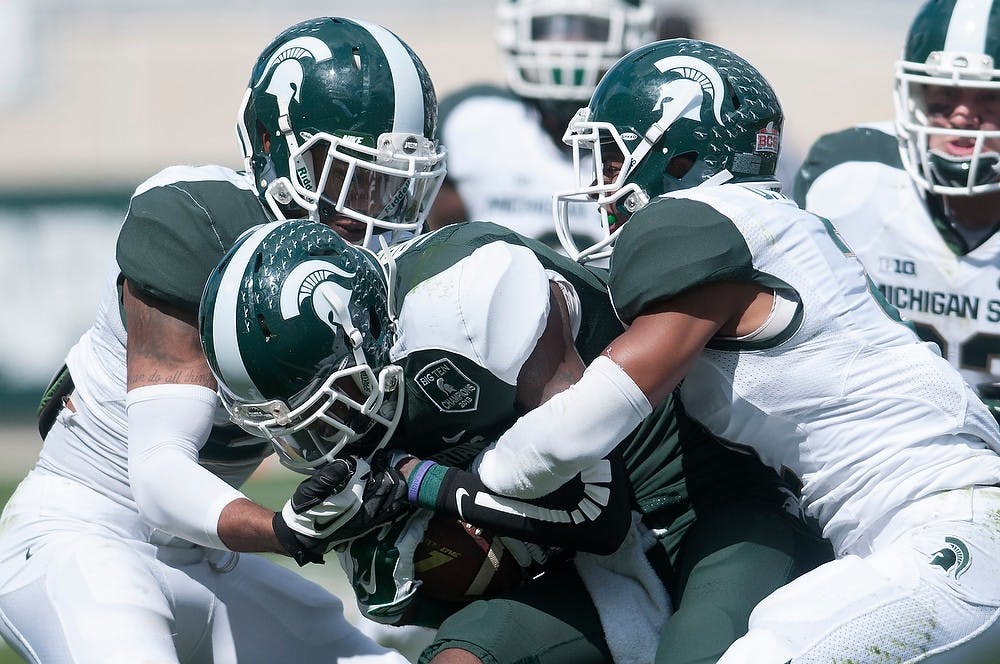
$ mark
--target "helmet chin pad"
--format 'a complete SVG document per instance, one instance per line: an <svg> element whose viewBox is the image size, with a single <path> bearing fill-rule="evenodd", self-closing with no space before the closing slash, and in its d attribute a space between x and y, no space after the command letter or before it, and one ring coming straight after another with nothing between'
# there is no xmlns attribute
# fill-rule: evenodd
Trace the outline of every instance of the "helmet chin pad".
<svg viewBox="0 0 1000 664"><path fill-rule="evenodd" d="M930 166L930 174L934 183L948 187L963 187L990 184L1000 182L1000 153L990 152L980 154L974 180L970 182L972 163L972 159L967 157L956 157L937 150L930 150L928 154Z"/></svg>

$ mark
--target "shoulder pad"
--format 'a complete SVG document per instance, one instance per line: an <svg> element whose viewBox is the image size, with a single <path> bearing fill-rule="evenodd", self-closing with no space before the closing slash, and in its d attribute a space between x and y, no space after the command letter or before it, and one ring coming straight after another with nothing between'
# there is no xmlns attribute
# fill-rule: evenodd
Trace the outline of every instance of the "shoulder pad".
<svg viewBox="0 0 1000 664"><path fill-rule="evenodd" d="M133 196L117 241L117 260L123 275L141 292L180 306L196 309L207 277L225 251L245 229L270 220L248 181L238 173L221 167L172 167L161 172L141 185Z"/></svg>
<svg viewBox="0 0 1000 664"><path fill-rule="evenodd" d="M744 238L731 219L707 203L685 198L658 198L637 212L626 223L616 241L610 264L609 290L615 308L622 321L630 323L650 305L669 298L700 284L728 280L748 280L753 277L752 256Z"/></svg>
<svg viewBox="0 0 1000 664"><path fill-rule="evenodd" d="M896 168L903 168L896 136L887 132L891 129L886 125L866 125L852 128L822 136L811 147L796 177L793 190L795 202L804 207L807 192L817 178L827 171L838 165L848 162L877 162Z"/></svg>

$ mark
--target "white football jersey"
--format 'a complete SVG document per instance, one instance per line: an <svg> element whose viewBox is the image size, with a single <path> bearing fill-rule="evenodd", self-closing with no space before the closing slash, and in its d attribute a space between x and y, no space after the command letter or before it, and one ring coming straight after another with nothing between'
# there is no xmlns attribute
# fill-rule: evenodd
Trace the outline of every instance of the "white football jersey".
<svg viewBox="0 0 1000 664"><path fill-rule="evenodd" d="M441 105L451 109L442 115L441 139L448 151L448 178L455 186L465 206L469 220L494 222L527 236L542 240L551 246L559 247L552 212L553 192L577 188L579 179L573 167L571 153L557 145L542 127L538 110L509 92L498 88L477 87L465 92L456 93L457 103ZM593 219L594 232L589 244L600 236L600 220L593 207L579 204L574 214L589 214ZM573 226L575 231L587 227L580 223Z"/></svg>
<svg viewBox="0 0 1000 664"><path fill-rule="evenodd" d="M916 187L899 162L895 137L889 124L858 128L824 137L815 145L805 168L811 170L805 197L805 208L830 220L865 265L867 272L891 304L898 308L903 317L913 322L922 338L938 343L944 356L972 384L1000 381L1000 234L994 234L977 248L953 250L957 237L949 245L922 190Z"/></svg>
<svg viewBox="0 0 1000 664"><path fill-rule="evenodd" d="M680 386L685 409L715 434L739 446L752 448L764 462L780 471L793 473L801 482L803 505L819 522L839 553L865 551L867 531L905 503L940 490L1000 482L1000 428L958 373L928 344L920 342L910 329L890 317L870 291L861 265L820 219L801 210L782 195L738 184L688 189L657 199L625 224L612 256L610 288L616 307L627 322L649 304L696 285L730 277L771 286L796 305L784 328L762 339L714 340L699 356Z"/></svg>

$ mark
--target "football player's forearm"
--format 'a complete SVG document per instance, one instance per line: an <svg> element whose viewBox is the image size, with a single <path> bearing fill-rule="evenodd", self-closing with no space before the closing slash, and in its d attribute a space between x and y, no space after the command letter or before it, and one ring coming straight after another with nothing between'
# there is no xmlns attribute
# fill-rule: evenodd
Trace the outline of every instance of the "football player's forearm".
<svg viewBox="0 0 1000 664"><path fill-rule="evenodd" d="M217 402L215 391L198 385L161 385L145 386L129 391L126 398L129 433L128 444L128 473L134 499L141 516L153 527L198 544L215 548L224 547L217 532L218 518L224 507L243 494L198 464L198 451L209 435Z"/></svg>
<svg viewBox="0 0 1000 664"><path fill-rule="evenodd" d="M426 461L408 464L402 468L408 479L410 501L421 507L450 515L494 533L544 545L607 554L616 550L627 533L630 523L630 506L624 469L618 458L612 460L604 459L556 491L536 499L522 500L499 495L487 488L476 474Z"/></svg>
<svg viewBox="0 0 1000 664"><path fill-rule="evenodd" d="M217 526L219 537L229 550L244 552L259 552L286 553L277 540L272 524L274 512L245 498L240 498L228 504L220 514Z"/></svg>
<svg viewBox="0 0 1000 664"><path fill-rule="evenodd" d="M489 447L482 453L476 471L486 485L499 494L527 499L549 494L611 452L651 413L652 406L642 391L622 368L608 357L601 356L595 359L575 384L521 417Z"/></svg>

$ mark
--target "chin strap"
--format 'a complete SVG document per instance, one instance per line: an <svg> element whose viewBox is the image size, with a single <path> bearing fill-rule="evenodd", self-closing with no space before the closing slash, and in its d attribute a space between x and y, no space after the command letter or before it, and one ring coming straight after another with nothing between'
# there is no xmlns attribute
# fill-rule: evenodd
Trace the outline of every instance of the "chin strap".
<svg viewBox="0 0 1000 664"><path fill-rule="evenodd" d="M397 266L394 252L387 243L383 234L379 234L378 239L381 248L377 262L382 267L383 273L387 286L386 290L387 306L387 311L394 328L398 319L398 315L394 308L394 283L397 270Z"/></svg>
<svg viewBox="0 0 1000 664"><path fill-rule="evenodd" d="M733 174L727 169L720 171L698 185L698 187L705 187L722 185L733 179Z"/></svg>

